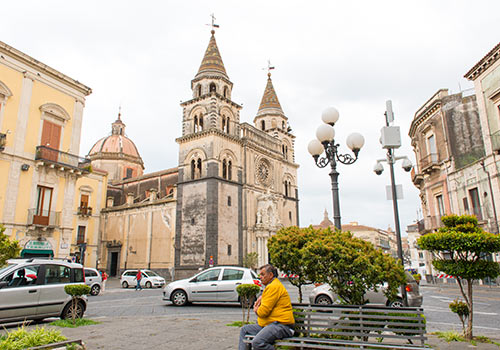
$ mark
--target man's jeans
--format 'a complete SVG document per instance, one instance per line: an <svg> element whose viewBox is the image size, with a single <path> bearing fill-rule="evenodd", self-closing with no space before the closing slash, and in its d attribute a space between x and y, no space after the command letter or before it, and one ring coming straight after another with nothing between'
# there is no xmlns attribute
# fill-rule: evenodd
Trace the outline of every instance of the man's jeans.
<svg viewBox="0 0 500 350"><path fill-rule="evenodd" d="M262 327L257 324L252 324L246 325L242 328L240 332L239 345L239 350L246 350L246 344L242 341L245 339L245 335L255 335L255 336L252 342L252 350L270 350L274 349L273 343L278 339L281 339L293 336L293 332L289 327L279 323L280 322L274 322L264 327Z"/></svg>

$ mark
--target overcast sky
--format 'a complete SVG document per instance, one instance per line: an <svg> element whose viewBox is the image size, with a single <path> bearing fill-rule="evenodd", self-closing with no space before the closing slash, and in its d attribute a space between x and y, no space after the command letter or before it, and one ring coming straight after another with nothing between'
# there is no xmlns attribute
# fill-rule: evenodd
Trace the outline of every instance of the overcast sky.
<svg viewBox="0 0 500 350"><path fill-rule="evenodd" d="M127 135L136 143L148 173L178 165L178 147L174 140L181 135L182 110L178 103L191 99L190 82L197 72L210 38L210 14L214 13L218 25L216 39L227 73L234 84L232 99L243 106L241 121L252 123L265 87L267 59L277 68L272 73L273 83L283 109L296 136L295 159L299 166L300 226L320 223L326 207L331 217L332 205L329 169L318 169L307 151L307 143L314 138L323 108L334 106L340 111L340 119L335 127L342 153L349 151L344 141L351 132L361 132L367 140L355 165L338 165L342 223L356 221L361 224L381 228L394 227L392 202L386 200L385 187L390 181L388 167L380 177L372 172L376 159L386 158L378 139L384 122L385 100L392 99L396 125L401 126L403 146L395 154L415 160L408 133L415 111L440 88L448 88L453 94L474 86L462 76L500 41L499 0L383 1L195 1L35 1L3 1L0 25L0 40L92 88L85 105L80 154L84 156L98 139L109 134L120 104ZM404 199L398 202L402 230L421 217L418 192L398 162L395 170L396 182L403 185Z"/></svg>

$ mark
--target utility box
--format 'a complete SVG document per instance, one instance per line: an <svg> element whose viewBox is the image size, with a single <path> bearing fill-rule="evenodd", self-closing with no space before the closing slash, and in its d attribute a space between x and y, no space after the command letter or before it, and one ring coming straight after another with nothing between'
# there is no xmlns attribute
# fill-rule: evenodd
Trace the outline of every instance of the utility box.
<svg viewBox="0 0 500 350"><path fill-rule="evenodd" d="M392 149L399 148L401 145L400 127L398 126L386 126L381 129L381 136L380 141L384 149Z"/></svg>

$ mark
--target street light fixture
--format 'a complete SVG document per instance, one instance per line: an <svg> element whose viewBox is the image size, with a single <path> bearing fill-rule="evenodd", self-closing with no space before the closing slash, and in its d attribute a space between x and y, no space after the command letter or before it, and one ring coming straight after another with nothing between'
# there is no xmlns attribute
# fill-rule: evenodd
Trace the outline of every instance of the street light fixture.
<svg viewBox="0 0 500 350"><path fill-rule="evenodd" d="M339 154L338 149L340 145L335 143L335 131L333 127L339 118L339 112L333 107L329 107L323 111L321 119L325 124L320 125L316 132L317 139L311 141L308 145L308 151L313 157L317 166L323 168L330 164L331 168L330 174L331 180L333 203L333 212L334 224L337 229L341 230L341 222L339 198L338 183L338 173L336 169L337 162L348 165L353 164L358 158L359 151L364 146L364 137L358 133L353 133L349 135L346 142L348 147L352 150L354 156L347 154ZM325 156L320 158L324 150Z"/></svg>
<svg viewBox="0 0 500 350"><path fill-rule="evenodd" d="M402 165L403 170L410 172L413 166L410 160L406 156L398 157L394 156L394 149L399 148L401 145L400 131L398 126L390 126L390 123L394 121L394 117L392 109L392 103L390 100L386 102L386 113L385 111L386 126L382 128L380 141L384 149L387 149L387 154L386 159L379 159L375 165L373 170L377 175L381 175L383 171L382 162L386 162L389 164L391 179L391 187L395 226L398 252L398 257L404 269L403 250L402 245L397 198L394 170L394 165L397 160L403 160ZM401 285L401 293L403 297L404 306L408 306L407 295L405 285Z"/></svg>

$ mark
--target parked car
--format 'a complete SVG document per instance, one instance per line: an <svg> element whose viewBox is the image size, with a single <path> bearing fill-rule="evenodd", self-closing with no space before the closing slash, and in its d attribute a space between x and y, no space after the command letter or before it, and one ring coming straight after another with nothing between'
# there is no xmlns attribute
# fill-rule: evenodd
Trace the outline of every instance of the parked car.
<svg viewBox="0 0 500 350"><path fill-rule="evenodd" d="M151 288L155 287L162 288L165 284L165 279L153 271L144 269L146 270L141 270L142 276L141 283L140 283L142 287ZM120 282L123 288L127 288L131 285L133 287L137 285L136 277L138 270L127 270L122 273Z"/></svg>
<svg viewBox="0 0 500 350"><path fill-rule="evenodd" d="M93 296L97 296L100 292L102 288L102 277L98 270L93 268L89 268L85 267L84 269L85 277L85 284L88 285L91 289L90 294Z"/></svg>
<svg viewBox="0 0 500 350"><path fill-rule="evenodd" d="M163 300L170 301L177 306L183 306L190 302L239 302L239 297L236 291L237 286L243 284L255 284L261 287L261 283L255 272L248 268L229 266L223 266L219 267L213 267L201 272L190 278L176 281L170 283L164 288L163 295Z"/></svg>
<svg viewBox="0 0 500 350"><path fill-rule="evenodd" d="M88 304L86 296L78 297L78 302L74 306L71 301L71 296L65 293L64 287L69 284L84 284L84 270L82 265L61 260L39 259L17 259L9 260L7 266L0 269L0 322L18 321L27 319L40 320L49 317L60 317L64 319L70 317L73 313L82 318Z"/></svg>
<svg viewBox="0 0 500 350"><path fill-rule="evenodd" d="M337 295L332 292L328 284L322 284L313 289L309 297L310 304L329 304L338 303ZM398 293L397 299L389 301L383 293L383 287L376 292L373 290L369 290L364 297L368 300L368 304L376 304L394 307L404 307L403 300L401 293ZM405 287L407 294L408 306L415 307L420 307L423 301L423 297L419 291L419 285L411 275L410 273L405 272L407 283Z"/></svg>

